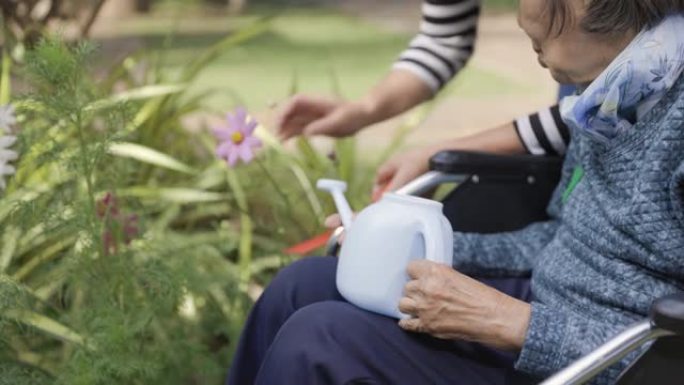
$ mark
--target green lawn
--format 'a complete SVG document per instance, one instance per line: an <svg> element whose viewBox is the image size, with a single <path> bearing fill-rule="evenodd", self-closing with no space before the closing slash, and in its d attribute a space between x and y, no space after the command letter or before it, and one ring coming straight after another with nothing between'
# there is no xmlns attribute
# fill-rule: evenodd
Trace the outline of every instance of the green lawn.
<svg viewBox="0 0 684 385"><path fill-rule="evenodd" d="M216 90L209 102L210 107L223 110L238 102L256 110L265 108L270 104L286 97L290 91L295 77L300 91L333 95L337 89L345 97L357 97L370 87L386 72L410 39L411 35L386 31L368 22L329 10L317 8L309 9L297 8L281 13L273 22L269 31L255 40L224 54L204 72L194 87L197 91ZM255 20L259 12L239 17L226 17L191 14L179 19L167 16L127 21L121 28L121 34L140 36L151 50L163 47L169 30L176 31L170 45L166 49L166 63L172 71L188 61L204 48ZM466 97L485 97L494 93L525 92L525 87L497 74L486 71L471 65L457 81L449 87L448 93Z"/></svg>
<svg viewBox="0 0 684 385"><path fill-rule="evenodd" d="M485 9L495 12L499 11L503 11L507 12L516 10L519 0L483 0L483 2Z"/></svg>

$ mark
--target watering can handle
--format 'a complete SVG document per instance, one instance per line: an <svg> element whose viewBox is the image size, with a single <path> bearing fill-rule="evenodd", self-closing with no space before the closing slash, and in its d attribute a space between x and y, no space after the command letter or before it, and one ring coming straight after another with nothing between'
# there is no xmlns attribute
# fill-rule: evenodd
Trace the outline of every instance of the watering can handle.
<svg viewBox="0 0 684 385"><path fill-rule="evenodd" d="M443 237L443 229L439 221L431 220L423 220L421 226L421 231L425 244L425 258L426 260L441 264L447 264L447 252L444 250L445 244Z"/></svg>

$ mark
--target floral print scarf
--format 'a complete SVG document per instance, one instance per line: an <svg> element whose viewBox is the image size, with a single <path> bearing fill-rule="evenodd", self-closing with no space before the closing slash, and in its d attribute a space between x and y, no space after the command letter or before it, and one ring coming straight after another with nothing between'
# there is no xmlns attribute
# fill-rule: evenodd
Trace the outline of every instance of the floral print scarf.
<svg viewBox="0 0 684 385"><path fill-rule="evenodd" d="M566 97L561 103L561 113L565 122L573 129L583 132L603 142L607 142L629 129L658 103L675 83L684 71L684 15L672 15L655 27L642 31L599 77L592 82L580 95Z"/></svg>

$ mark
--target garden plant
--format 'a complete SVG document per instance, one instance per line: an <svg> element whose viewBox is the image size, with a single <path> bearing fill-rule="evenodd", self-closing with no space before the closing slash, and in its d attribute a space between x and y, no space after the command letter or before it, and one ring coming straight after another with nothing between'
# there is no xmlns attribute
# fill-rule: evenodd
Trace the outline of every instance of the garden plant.
<svg viewBox="0 0 684 385"><path fill-rule="evenodd" d="M204 105L209 93L193 93L189 89L202 70L222 53L266 32L270 21L260 20L229 36L198 55L180 71L170 72L155 64L160 57L140 52L106 69L104 76L92 66L98 48L91 43L66 44L58 37L44 38L15 62L4 51L0 89L0 384L188 384L221 383L249 306L277 269L298 256L285 251L292 245L320 234L325 215L333 211L331 202L313 187L320 177L344 179L350 184L350 200L357 209L368 203L373 164L359 161L354 139L336 142L334 156L326 155L302 137L288 150L242 106L230 106L210 124L189 128L188 115L216 115ZM377 157L379 163L395 149L424 112L416 113ZM297 80L293 77L292 92L296 92Z"/></svg>

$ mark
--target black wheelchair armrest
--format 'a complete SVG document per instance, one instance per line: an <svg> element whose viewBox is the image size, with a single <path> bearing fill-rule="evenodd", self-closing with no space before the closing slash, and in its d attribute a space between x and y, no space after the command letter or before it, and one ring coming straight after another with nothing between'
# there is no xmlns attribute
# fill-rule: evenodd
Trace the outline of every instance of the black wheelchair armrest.
<svg viewBox="0 0 684 385"><path fill-rule="evenodd" d="M446 151L436 154L430 161L431 173L461 178L462 182L443 200L445 213L455 231L481 233L493 233L518 230L534 222L548 220L547 209L549 201L557 187L561 176L563 159L559 157L547 157L527 155L497 155L478 152L460 151Z"/></svg>
<svg viewBox="0 0 684 385"><path fill-rule="evenodd" d="M650 313L651 321L656 328L669 331L679 335L684 335L684 293L676 293L656 300L652 306Z"/></svg>
<svg viewBox="0 0 684 385"><path fill-rule="evenodd" d="M444 151L435 155L430 161L430 170L451 174L465 174L483 176L503 176L507 177L514 176L536 176L557 175L562 165L562 158L526 155L497 155L479 152L459 151Z"/></svg>

